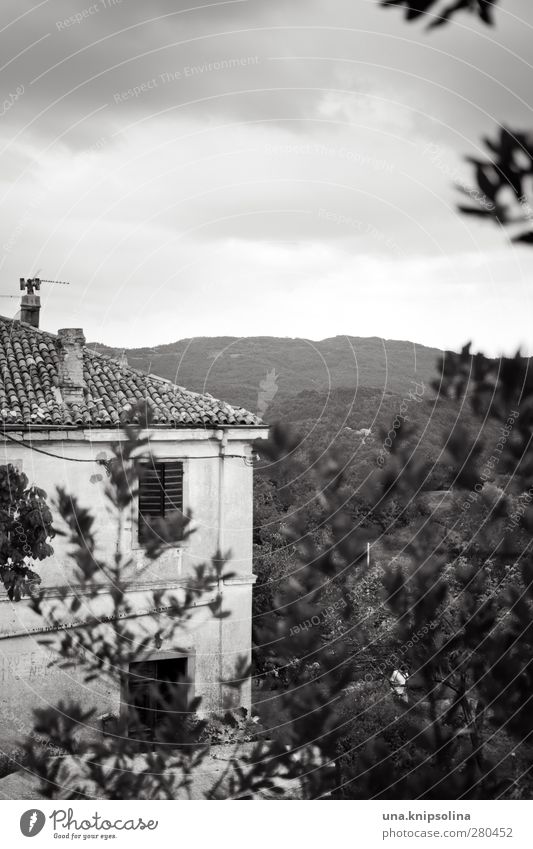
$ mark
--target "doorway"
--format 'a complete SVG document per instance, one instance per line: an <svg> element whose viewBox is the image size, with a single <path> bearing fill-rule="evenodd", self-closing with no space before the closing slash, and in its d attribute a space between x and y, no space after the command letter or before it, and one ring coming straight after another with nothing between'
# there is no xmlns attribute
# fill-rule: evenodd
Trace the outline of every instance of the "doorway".
<svg viewBox="0 0 533 849"><path fill-rule="evenodd" d="M169 732L173 721L177 724L180 720L180 713L187 710L190 685L190 674L188 657L178 656L153 659L129 664L128 685L128 736L141 742L155 743L164 726L165 731L164 736L165 743L171 743Z"/></svg>

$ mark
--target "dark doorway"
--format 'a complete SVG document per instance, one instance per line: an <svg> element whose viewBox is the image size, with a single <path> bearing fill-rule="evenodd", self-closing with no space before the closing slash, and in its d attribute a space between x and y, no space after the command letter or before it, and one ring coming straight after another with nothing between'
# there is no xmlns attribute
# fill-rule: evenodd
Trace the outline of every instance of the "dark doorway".
<svg viewBox="0 0 533 849"><path fill-rule="evenodd" d="M174 719L177 724L180 720L177 710L186 710L189 684L187 679L188 667L188 657L176 657L131 663L129 667L128 703L129 729L129 737L144 742L157 742L159 730L165 722L167 732L164 740L168 743L168 729Z"/></svg>

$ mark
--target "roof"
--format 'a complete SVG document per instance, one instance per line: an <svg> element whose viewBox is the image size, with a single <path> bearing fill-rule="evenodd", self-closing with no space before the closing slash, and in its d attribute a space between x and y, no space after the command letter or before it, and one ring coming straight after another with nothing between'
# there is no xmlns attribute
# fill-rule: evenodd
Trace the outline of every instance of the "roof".
<svg viewBox="0 0 533 849"><path fill-rule="evenodd" d="M0 316L0 420L5 427L30 426L60 426L112 427L134 421L134 404L145 399L152 410L154 426L172 427L264 426L262 421L255 415L241 408L236 408L209 395L193 392L153 375L149 375L83 346L84 400L79 404L67 404L62 397L58 370L59 364L58 337L24 323Z"/></svg>

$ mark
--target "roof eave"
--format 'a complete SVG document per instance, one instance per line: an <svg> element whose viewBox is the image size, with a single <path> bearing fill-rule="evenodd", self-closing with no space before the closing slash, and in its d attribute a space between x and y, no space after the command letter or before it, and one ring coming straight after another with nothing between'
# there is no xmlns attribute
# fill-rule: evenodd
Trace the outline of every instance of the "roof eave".
<svg viewBox="0 0 533 849"><path fill-rule="evenodd" d="M0 424L0 431L53 431L62 430L69 431L92 430L122 430L125 425L139 424L135 422L126 422L118 425L112 423L96 425L92 423L83 423L72 425L60 423L35 425L30 423L21 423L9 425ZM264 424L221 424L213 423L209 425L203 424L185 424L182 423L173 425L150 425L146 430L219 430L223 429L260 430L268 430L270 425Z"/></svg>

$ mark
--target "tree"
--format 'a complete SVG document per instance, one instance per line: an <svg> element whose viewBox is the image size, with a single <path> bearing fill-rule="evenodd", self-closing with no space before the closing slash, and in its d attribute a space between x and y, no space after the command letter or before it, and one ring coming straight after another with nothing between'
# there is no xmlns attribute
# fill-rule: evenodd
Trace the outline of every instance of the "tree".
<svg viewBox="0 0 533 849"><path fill-rule="evenodd" d="M24 596L36 591L41 581L40 577L29 565L32 561L45 559L54 553L49 541L53 538L52 515L48 506L46 492L35 486L28 487L28 478L11 464L0 466L0 576L10 600L18 601Z"/></svg>
<svg viewBox="0 0 533 849"><path fill-rule="evenodd" d="M468 12L477 16L487 25L493 25L493 12L498 0L450 0L446 2L442 0L380 0L382 6L398 6L405 7L405 16L408 21L414 21L424 16L430 17L430 21L427 26L430 29L446 24L460 12Z"/></svg>
<svg viewBox="0 0 533 849"><path fill-rule="evenodd" d="M533 159L533 134L527 131L512 130L501 126L498 139L483 138L483 143L492 156L486 160L470 156L466 159L473 165L477 191L461 186L459 190L475 203L460 204L458 208L462 213L493 221L499 226L503 226L511 232L511 241L533 246L533 200L532 191ZM406 6L406 19L412 21L422 17L430 16L429 29L445 24L460 11L467 11L477 15L486 24L493 25L493 11L498 0L459 0L443 8L437 0L381 0L381 6Z"/></svg>
<svg viewBox="0 0 533 849"><path fill-rule="evenodd" d="M475 203L458 206L462 213L486 219L491 219L499 225L507 227L511 230L513 242L528 244L533 244L533 202L531 181L533 174L533 137L531 133L515 131L502 127L497 140L484 139L484 143L492 155L490 159L484 160L474 157L468 157L468 161L474 166L475 178L479 191L474 194L469 190L460 188L466 195L475 199Z"/></svg>
<svg viewBox="0 0 533 849"><path fill-rule="evenodd" d="M510 521L519 522L524 531L533 529L531 476L532 470L533 385L527 360L517 357L497 363L465 350L459 355L446 355L443 382L433 388L463 404L467 389L475 416L499 422L497 431L487 428L484 437L473 442L460 430L447 442L446 463L461 508L453 523L463 542L460 553L450 552L449 533L435 518L424 515L411 523L408 541L402 545L403 563L395 566L397 522L382 543L389 543L391 555L383 570L382 604L390 610L393 633L369 633L357 612L358 596L347 591L346 574L355 577L355 590L367 581L361 552L370 532L347 511L340 464L329 458L317 472L317 491L330 532L326 538L312 536L304 518L290 526L301 566L278 599L277 611L285 611L267 645L292 678L292 689L279 697L279 711L286 719L288 744L291 751L315 745L316 766L307 768L314 778L303 786L312 798L338 792L339 785L350 798L464 798L526 797L531 791L532 722L529 709L531 697L531 571L528 539L518 558ZM388 503L411 506L427 479L427 460L412 453L407 428L394 443L385 466L364 489L368 503L383 511ZM387 677L403 663L410 670L405 702L398 703L391 728L391 693L387 691ZM291 455L291 442L279 431L275 436L269 460ZM371 646L376 663L370 681L361 678L358 658ZM474 503L479 520L463 532L461 521ZM324 601L335 582L343 603L339 609ZM363 688L371 689L372 718L361 704ZM321 723L328 747L309 721L310 714ZM502 490L491 482L495 473L506 482Z"/></svg>

